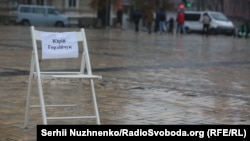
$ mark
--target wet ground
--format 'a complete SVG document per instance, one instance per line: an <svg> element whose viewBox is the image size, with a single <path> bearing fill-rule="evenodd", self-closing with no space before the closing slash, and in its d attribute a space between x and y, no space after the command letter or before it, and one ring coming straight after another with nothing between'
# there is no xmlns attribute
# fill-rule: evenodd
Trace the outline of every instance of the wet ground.
<svg viewBox="0 0 250 141"><path fill-rule="evenodd" d="M131 29L120 30L111 28L112 29L86 29L87 40L89 49L92 69L93 73L103 76L103 79L95 81L96 91L101 123L102 124L217 124L250 124L250 40L221 35L205 37L198 34L182 35L159 34L153 33L150 35L143 31L136 33ZM28 129L23 128L28 81L28 76L32 49L30 31L29 27L17 26L0 26L0 126L0 140L20 140L36 140L36 125L42 123L42 119L40 109L31 110ZM89 90L88 83L76 80L54 80L52 81L44 81L44 87L48 103L73 102L76 100L73 94L78 90L84 93L83 98L81 98L82 106L85 113L93 113L90 97L88 94ZM42 64L42 68L53 69L64 66L67 70L76 70L78 65L64 61L58 61L56 65L49 63ZM95 124L95 120L87 119L74 121L70 120L60 121L49 121L48 124ZM66 108L61 109L48 109L48 114L71 114L72 109ZM79 30L76 28L45 28L39 27L39 29L45 29L51 31L58 31ZM37 94L35 92L32 102L38 102ZM36 83L34 83L34 90L36 90Z"/></svg>

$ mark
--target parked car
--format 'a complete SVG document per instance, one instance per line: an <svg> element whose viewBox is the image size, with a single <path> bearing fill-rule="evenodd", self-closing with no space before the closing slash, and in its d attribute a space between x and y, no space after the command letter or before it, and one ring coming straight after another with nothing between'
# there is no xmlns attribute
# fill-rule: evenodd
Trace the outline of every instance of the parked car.
<svg viewBox="0 0 250 141"><path fill-rule="evenodd" d="M187 32L202 32L203 26L202 21L203 15L205 12L208 13L209 16L211 20L210 28L210 32L213 34L221 34L234 35L235 33L235 26L232 21L230 21L227 17L227 16L220 12L210 11L185 11L185 28Z"/></svg>
<svg viewBox="0 0 250 141"><path fill-rule="evenodd" d="M61 27L65 26L69 26L69 23L67 17L63 14L58 11L55 7L51 6L32 5L24 5L22 4L18 6L17 12L17 16L16 23L24 25L36 25L55 26L59 26Z"/></svg>

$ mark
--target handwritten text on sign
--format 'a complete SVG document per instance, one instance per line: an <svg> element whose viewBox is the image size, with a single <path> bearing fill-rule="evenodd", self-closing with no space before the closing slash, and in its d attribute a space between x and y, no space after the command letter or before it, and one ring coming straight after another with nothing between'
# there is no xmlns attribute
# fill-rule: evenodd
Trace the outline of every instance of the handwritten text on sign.
<svg viewBox="0 0 250 141"><path fill-rule="evenodd" d="M44 32L41 34L42 42L42 59L48 59L67 58L77 58L78 56L78 44L76 34L75 32L60 32L62 33L54 32Z"/></svg>

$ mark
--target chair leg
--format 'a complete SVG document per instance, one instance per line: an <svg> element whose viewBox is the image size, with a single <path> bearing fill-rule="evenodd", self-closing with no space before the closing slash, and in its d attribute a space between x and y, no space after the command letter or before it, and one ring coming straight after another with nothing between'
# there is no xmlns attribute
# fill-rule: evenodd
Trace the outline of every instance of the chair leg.
<svg viewBox="0 0 250 141"><path fill-rule="evenodd" d="M80 99L81 97L80 96L82 88L82 85L78 84L77 89L76 101L75 106L76 106L74 112L74 114L76 117L81 108L79 107L81 106L80 103ZM76 120L74 119L73 118L73 123L77 124L76 123Z"/></svg>
<svg viewBox="0 0 250 141"><path fill-rule="evenodd" d="M96 97L95 92L94 86L94 82L93 79L90 79L91 90L92 96L94 107L96 117L96 121L98 125L101 124L100 121L98 109Z"/></svg>
<svg viewBox="0 0 250 141"><path fill-rule="evenodd" d="M25 119L24 124L24 128L27 128L29 119L29 115L30 105L30 101L31 91L32 79L33 78L29 79L28 90L28 92L26 104Z"/></svg>
<svg viewBox="0 0 250 141"><path fill-rule="evenodd" d="M37 81L39 93L40 105L41 110L42 114L42 116L43 124L46 125L47 123L46 111L45 106L44 98L42 85L41 78L38 78Z"/></svg>
<svg viewBox="0 0 250 141"><path fill-rule="evenodd" d="M33 78L31 77L33 77L34 67L34 54L32 53L31 61L30 70L28 85L28 91L26 103L25 118L24 124L24 128L27 128L29 119L30 102L31 93L32 89L32 82Z"/></svg>

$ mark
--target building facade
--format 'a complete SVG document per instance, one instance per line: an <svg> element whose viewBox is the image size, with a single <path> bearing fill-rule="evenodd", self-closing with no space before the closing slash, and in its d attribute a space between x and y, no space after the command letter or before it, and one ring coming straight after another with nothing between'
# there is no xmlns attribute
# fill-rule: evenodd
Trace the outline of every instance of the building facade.
<svg viewBox="0 0 250 141"><path fill-rule="evenodd" d="M250 0L224 0L224 14L225 12L228 16L238 18L245 20L249 20L250 22Z"/></svg>
<svg viewBox="0 0 250 141"><path fill-rule="evenodd" d="M172 7L174 7L170 9L178 9L178 5L183 2L187 2L191 4L191 7L186 10L205 10L220 11L222 12L229 17L232 18L240 20L249 20L250 22L250 0L196 0L157 0L160 2L166 1L170 3L171 3ZM90 4L92 0L0 0L0 13L4 13L12 11L14 11L18 5L19 4L30 4L45 5L49 5L53 6L57 8L61 11L66 14L75 15L83 15L89 17L96 17L97 15L97 11L91 8ZM110 12L111 14L115 15L115 7L111 7ZM130 3L134 1L133 0L122 0L126 3Z"/></svg>
<svg viewBox="0 0 250 141"><path fill-rule="evenodd" d="M57 8L63 12L65 13L69 12L73 12L81 14L82 13L89 13L94 11L89 5L91 1L92 0L0 0L0 10L3 11L9 10L12 9L14 10L18 5L19 4L29 4L44 5L48 5L53 6Z"/></svg>
<svg viewBox="0 0 250 141"><path fill-rule="evenodd" d="M59 9L64 12L71 12L80 13L93 12L89 5L91 1L92 0L19 0L19 3L25 4L29 4L46 5L50 5L55 7Z"/></svg>

